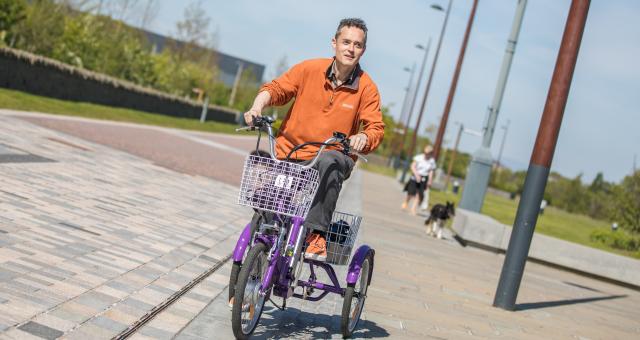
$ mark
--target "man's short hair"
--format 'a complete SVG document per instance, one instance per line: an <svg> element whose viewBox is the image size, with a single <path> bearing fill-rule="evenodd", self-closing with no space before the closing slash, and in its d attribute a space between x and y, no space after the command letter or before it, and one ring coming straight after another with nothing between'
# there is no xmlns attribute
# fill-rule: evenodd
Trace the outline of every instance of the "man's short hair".
<svg viewBox="0 0 640 340"><path fill-rule="evenodd" d="M362 19L358 18L346 18L341 20L336 31L335 38L337 40L342 28L345 27L355 27L361 29L364 33L364 44L366 47L367 33L368 29L367 31L366 23Z"/></svg>

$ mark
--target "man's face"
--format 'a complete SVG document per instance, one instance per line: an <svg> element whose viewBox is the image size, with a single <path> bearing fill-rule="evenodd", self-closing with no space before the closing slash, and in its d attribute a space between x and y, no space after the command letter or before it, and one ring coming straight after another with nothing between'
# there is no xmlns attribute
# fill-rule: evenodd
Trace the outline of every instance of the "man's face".
<svg viewBox="0 0 640 340"><path fill-rule="evenodd" d="M332 38L332 46L335 52L337 63L347 66L355 66L359 61L365 50L365 45L364 41L365 35L364 31L355 27L343 27L340 32L337 38Z"/></svg>

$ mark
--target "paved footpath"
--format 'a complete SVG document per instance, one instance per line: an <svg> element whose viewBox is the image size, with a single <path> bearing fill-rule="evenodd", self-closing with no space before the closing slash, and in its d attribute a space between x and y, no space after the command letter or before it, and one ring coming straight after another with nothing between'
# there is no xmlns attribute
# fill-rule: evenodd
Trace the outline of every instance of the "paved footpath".
<svg viewBox="0 0 640 340"><path fill-rule="evenodd" d="M236 188L231 177L219 178L220 171L188 174L175 159L160 163L157 149L127 143L129 132L119 142L96 140L105 127L81 137L79 131L94 128L94 123L81 124L62 133L28 123L23 120L0 114L0 338L15 339L107 339L117 334L201 273L220 262L230 252L249 211L235 206ZM398 208L403 196L395 180L361 171L349 183L340 204L349 211L361 211L365 218L359 240L376 248L375 268L363 318L356 337L404 339L432 338L445 339L487 338L516 339L640 339L640 292L532 263L527 264L515 313L491 307L504 256L472 248L463 248L449 239L438 240L425 236L421 218L410 216ZM226 306L228 263L133 335L133 339L231 339L230 316ZM258 338L338 338L340 297L332 297L323 305L291 300L288 311L268 310L256 334ZM212 135L176 133L172 129L153 138L173 135L203 146L202 139L212 141L206 150L227 157L234 164L233 155L240 156L243 140L224 140ZM150 129L131 126L120 129L134 129L138 135ZM48 126L64 131L59 123Z"/></svg>

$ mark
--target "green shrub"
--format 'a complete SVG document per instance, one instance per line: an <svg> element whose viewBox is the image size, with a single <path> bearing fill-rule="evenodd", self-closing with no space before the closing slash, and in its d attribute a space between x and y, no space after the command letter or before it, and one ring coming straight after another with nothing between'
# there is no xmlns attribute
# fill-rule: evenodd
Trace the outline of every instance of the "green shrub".
<svg viewBox="0 0 640 340"><path fill-rule="evenodd" d="M623 231L611 231L597 230L591 233L590 238L592 241L601 243L610 247L617 249L631 251L635 251L640 250L640 239L628 234Z"/></svg>

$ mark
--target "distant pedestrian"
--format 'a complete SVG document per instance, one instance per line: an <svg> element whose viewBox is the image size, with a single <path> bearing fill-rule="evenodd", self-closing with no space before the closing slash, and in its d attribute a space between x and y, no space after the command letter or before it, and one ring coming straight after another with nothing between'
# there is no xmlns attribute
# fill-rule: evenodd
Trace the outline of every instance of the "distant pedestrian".
<svg viewBox="0 0 640 340"><path fill-rule="evenodd" d="M457 195L459 191L460 185L460 183L456 180L453 181L452 192Z"/></svg>
<svg viewBox="0 0 640 340"><path fill-rule="evenodd" d="M543 199L542 201L541 201L539 214L543 216L544 210L545 209L547 205L547 201Z"/></svg>
<svg viewBox="0 0 640 340"><path fill-rule="evenodd" d="M412 176L411 176L404 189L408 193L402 205L402 209L407 209L412 200L411 213L415 215L417 208L425 199L425 190L428 196L428 190L431 186L436 168L436 163L433 157L433 148L429 145L424 147L424 152L415 156L411 165ZM428 201L428 197L426 197L427 203Z"/></svg>

